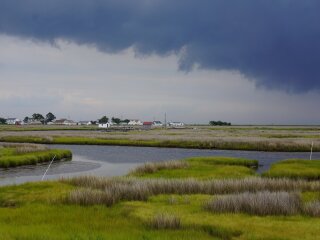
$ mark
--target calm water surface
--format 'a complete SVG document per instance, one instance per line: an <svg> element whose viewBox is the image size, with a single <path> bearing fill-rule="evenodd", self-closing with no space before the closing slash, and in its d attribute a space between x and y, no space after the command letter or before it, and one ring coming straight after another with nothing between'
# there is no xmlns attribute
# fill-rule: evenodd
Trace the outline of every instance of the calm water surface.
<svg viewBox="0 0 320 240"><path fill-rule="evenodd" d="M54 162L47 173L46 179L57 179L63 177L67 177L83 175L108 176L118 176L126 174L129 170L140 164L147 162L153 162L178 159L197 156L223 156L240 157L259 160L260 167L256 171L260 173L270 168L271 164L280 160L291 158L301 158L308 159L310 153L294 153L272 152L239 151L229 150L207 150L189 149L167 148L134 147L118 146L103 146L81 145L49 145L48 147L53 148L68 149L72 151L73 155L72 161L60 162ZM48 167L48 163L44 163L36 166L27 166L15 168L7 170L0 170L0 185L5 185L10 184L21 183L29 181L36 181L41 180L42 176ZM320 153L313 153L313 159L320 159Z"/></svg>

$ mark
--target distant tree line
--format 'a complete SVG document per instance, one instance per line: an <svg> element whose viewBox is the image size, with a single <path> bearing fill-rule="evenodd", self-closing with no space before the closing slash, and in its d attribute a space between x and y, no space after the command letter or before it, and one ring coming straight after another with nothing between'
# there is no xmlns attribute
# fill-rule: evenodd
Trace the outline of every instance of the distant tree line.
<svg viewBox="0 0 320 240"><path fill-rule="evenodd" d="M209 124L213 126L231 126L231 123L227 122L219 121L210 121Z"/></svg>
<svg viewBox="0 0 320 240"><path fill-rule="evenodd" d="M6 119L4 118L0 118L0 124L6 124Z"/></svg>
<svg viewBox="0 0 320 240"><path fill-rule="evenodd" d="M129 119L125 119L123 120L119 118L112 117L111 120L111 122L118 125L122 123L124 123L128 124L130 121ZM102 117L97 121L101 124L104 124L109 122L109 118L106 116L104 116Z"/></svg>
<svg viewBox="0 0 320 240"><path fill-rule="evenodd" d="M40 113L36 113L32 114L32 117L31 118L27 116L24 118L23 122L25 123L29 123L30 120L38 121L42 123L42 124L46 124L50 122L51 122L56 119L56 117L53 113L49 112L50 113L47 113L45 117L41 114Z"/></svg>

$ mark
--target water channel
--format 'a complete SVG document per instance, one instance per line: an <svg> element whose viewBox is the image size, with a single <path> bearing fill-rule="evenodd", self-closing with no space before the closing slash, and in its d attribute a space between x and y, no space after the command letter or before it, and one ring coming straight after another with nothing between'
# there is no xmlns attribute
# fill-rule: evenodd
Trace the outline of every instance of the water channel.
<svg viewBox="0 0 320 240"><path fill-rule="evenodd" d="M46 179L57 179L63 177L69 177L83 175L108 176L118 176L125 175L131 169L146 162L153 162L180 159L188 157L201 156L221 156L240 157L259 160L260 166L257 171L259 173L263 172L269 168L271 164L284 159L299 158L308 159L310 153L274 152L241 151L229 150L209 150L191 149L169 148L136 147L118 146L105 146L83 145L49 145L48 147L53 148L68 149L72 151L73 155L72 161L58 161L53 163L46 175ZM31 181L39 181L46 170L49 163L6 169L0 169L0 185L16 184ZM320 159L320 152L312 154L314 159Z"/></svg>

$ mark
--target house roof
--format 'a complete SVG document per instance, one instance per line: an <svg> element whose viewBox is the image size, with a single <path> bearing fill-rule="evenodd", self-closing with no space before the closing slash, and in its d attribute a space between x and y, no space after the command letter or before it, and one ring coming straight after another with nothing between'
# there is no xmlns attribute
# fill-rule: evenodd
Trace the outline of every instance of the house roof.
<svg viewBox="0 0 320 240"><path fill-rule="evenodd" d="M58 123L62 123L66 121L68 119L58 119L60 120L56 120L53 122Z"/></svg>

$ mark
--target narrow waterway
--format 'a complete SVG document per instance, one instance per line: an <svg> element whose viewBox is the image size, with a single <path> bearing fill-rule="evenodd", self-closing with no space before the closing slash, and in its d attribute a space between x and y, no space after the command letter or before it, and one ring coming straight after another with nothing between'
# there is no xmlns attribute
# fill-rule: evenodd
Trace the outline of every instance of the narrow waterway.
<svg viewBox="0 0 320 240"><path fill-rule="evenodd" d="M259 161L260 166L257 170L258 174L270 168L271 164L280 160L296 158L308 159L310 153L269 152L244 151L224 150L208 150L190 149L168 148L131 147L123 146L105 146L83 145L49 145L50 148L70 149L74 155L72 161L58 162L54 162L47 173L46 179L57 179L63 177L67 177L83 175L108 176L116 176L125 175L131 169L146 162L153 162L180 159L188 157L201 156L222 156L241 157L251 159L255 159ZM19 167L6 170L0 170L0 185L15 184L31 181L37 181L41 179L48 166L48 162L40 165ZM313 159L320 159L320 153L313 153Z"/></svg>

